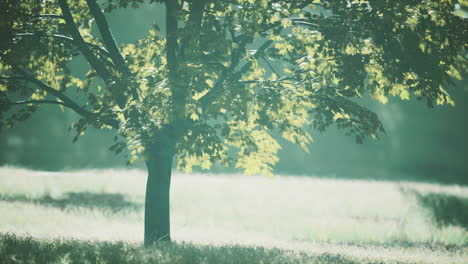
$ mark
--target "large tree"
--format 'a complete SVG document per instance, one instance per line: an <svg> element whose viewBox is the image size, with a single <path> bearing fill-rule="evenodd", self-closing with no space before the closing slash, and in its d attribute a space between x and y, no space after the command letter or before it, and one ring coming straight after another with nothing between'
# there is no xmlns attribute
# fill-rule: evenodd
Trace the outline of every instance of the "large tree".
<svg viewBox="0 0 468 264"><path fill-rule="evenodd" d="M334 1L304 0L220 0L110 0L106 1L84 0L31 0L27 1L3 0L0 4L0 118L2 126L10 126L27 118L43 104L55 104L62 108L69 108L82 117L72 125L80 136L88 126L115 130L117 136L111 150L117 152L128 150L130 164L140 157L146 162L148 173L145 206L145 245L160 240L170 240L169 195L173 157L177 157L177 167L189 171L194 165L208 170L215 162L244 169L246 173L271 175L280 147L271 132L307 149L311 129L324 130L334 123L361 142L368 136L375 138L384 130L376 114L357 103L367 95L385 104L391 95L407 101L411 98L424 99L430 107L436 104L454 104L445 87L454 79L466 75L466 55L468 22L453 10L461 5L453 0L420 0L402 1L380 0L338 0ZM154 3L165 10L165 24L153 26L146 37L134 43L116 43L105 13L118 8L139 7ZM90 68L86 74L81 73L72 65L85 59Z"/></svg>

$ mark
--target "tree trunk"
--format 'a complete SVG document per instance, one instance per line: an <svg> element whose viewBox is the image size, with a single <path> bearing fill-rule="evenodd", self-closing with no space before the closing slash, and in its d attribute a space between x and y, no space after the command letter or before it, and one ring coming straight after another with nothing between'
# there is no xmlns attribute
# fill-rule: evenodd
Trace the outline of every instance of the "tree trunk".
<svg viewBox="0 0 468 264"><path fill-rule="evenodd" d="M146 163L148 174L146 189L145 208L144 231L144 244L148 246L160 241L171 241L170 230L170 189L172 165L172 160L174 152L174 144L172 139L163 137L149 149Z"/></svg>

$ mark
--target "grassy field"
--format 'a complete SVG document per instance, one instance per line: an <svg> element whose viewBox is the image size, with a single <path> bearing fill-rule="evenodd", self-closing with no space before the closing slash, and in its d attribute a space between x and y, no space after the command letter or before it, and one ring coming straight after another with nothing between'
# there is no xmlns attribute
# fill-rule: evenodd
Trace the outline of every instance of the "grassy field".
<svg viewBox="0 0 468 264"><path fill-rule="evenodd" d="M468 187L406 182L383 182L277 176L273 178L254 176L194 174L190 175L174 174L172 193L172 235L176 243L145 249L141 246L143 230L143 207L145 183L145 172L137 170L94 170L71 172L41 172L15 168L3 167L0 171L0 263L34 262L45 263L95 262L114 263L344 263L468 263Z"/></svg>

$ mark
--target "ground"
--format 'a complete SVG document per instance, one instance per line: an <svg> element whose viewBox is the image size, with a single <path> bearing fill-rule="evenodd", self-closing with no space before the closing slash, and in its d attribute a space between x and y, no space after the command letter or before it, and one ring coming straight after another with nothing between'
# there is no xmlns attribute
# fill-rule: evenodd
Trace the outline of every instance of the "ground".
<svg viewBox="0 0 468 264"><path fill-rule="evenodd" d="M248 259L253 263L295 263L299 262L322 263L468 263L468 187L430 183L327 179L316 177L277 176L273 177L232 175L190 174L176 173L173 178L171 200L173 245L161 245L145 250L141 245L143 238L143 207L146 172L138 170L90 170L59 172L44 172L8 167L2 167L0 173L0 262L45 262L68 263L75 259L116 263L106 252L121 252L121 262L198 263L242 263Z"/></svg>

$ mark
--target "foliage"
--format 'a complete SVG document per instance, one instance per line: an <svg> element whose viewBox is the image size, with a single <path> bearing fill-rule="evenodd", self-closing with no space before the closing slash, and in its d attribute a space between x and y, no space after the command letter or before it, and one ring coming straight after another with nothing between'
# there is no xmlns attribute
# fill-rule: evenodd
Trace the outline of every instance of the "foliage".
<svg viewBox="0 0 468 264"><path fill-rule="evenodd" d="M392 1L386 0L356 1L266 1L239 0L219 1L200 0L184 1L166 1L166 28L161 30L156 24L146 37L136 43L116 44L101 8L110 13L116 8L137 7L162 1L124 0L95 2L91 0L69 1L6 1L1 3L2 16L0 50L0 111L5 125L10 126L26 118L42 104L51 103L70 108L82 116L73 126L81 136L89 125L100 128L115 128L119 135L110 150L118 152L129 149L132 164L138 157L149 158L152 147L169 139L175 142L179 167L188 171L195 165L208 170L216 161L241 168L250 173L270 174L280 146L271 135L272 131L280 133L282 137L306 149L312 139L308 132L310 127L323 131L334 123L361 142L368 136L377 138L384 130L377 116L356 102L367 94L385 104L391 95L407 100L412 97L426 100L429 106L454 103L445 88L455 78L461 78L467 71L466 47L468 21L453 11L458 1ZM70 69L70 63L84 57L91 67L86 75L81 76ZM86 104L82 105L69 97L73 89L86 98Z"/></svg>

